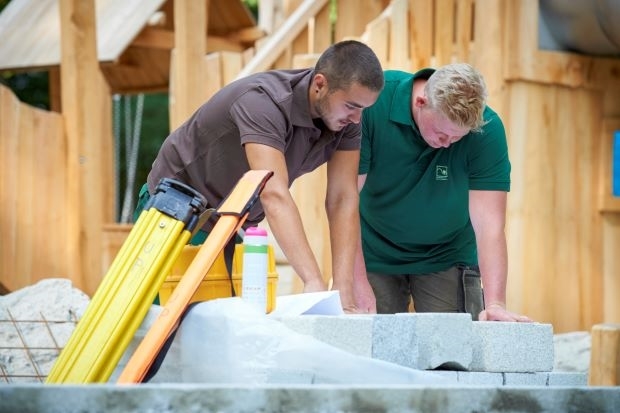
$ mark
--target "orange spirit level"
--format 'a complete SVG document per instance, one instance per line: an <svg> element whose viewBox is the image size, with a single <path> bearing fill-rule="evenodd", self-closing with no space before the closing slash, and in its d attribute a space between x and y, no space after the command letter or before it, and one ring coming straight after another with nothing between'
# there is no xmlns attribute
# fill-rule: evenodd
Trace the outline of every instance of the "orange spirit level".
<svg viewBox="0 0 620 413"><path fill-rule="evenodd" d="M135 351L119 377L118 383L138 383L142 381L167 339L175 330L183 313L190 302L192 297L199 287L201 282L215 261L220 252L245 221L249 210L256 201L268 179L274 174L270 171L261 171L256 170L247 172L227 198L217 210L219 217L216 224L169 298L160 314L148 331L146 335Z"/></svg>

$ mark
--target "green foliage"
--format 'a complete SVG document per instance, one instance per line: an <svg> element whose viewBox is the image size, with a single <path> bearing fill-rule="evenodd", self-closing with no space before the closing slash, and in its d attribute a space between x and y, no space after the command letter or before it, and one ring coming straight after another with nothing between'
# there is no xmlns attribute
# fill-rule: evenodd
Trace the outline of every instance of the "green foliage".
<svg viewBox="0 0 620 413"><path fill-rule="evenodd" d="M0 73L0 82L10 88L21 101L40 108L49 110L50 106L48 89L49 87L49 79L48 72L15 73L11 71L4 71Z"/></svg>
<svg viewBox="0 0 620 413"><path fill-rule="evenodd" d="M258 19L258 6L259 0L243 0L243 2L253 15L255 19Z"/></svg>
<svg viewBox="0 0 620 413"><path fill-rule="evenodd" d="M142 122L135 175L135 180L132 190L134 195L132 199L135 203L141 186L145 183L152 164L164 139L167 137L169 129L168 102L168 93L158 93L156 94L145 94L142 116ZM126 132L125 123L127 119L125 109L126 99L121 99L114 104L119 105L117 124L119 125L118 132L118 140L119 150L117 160L119 204L123 201L127 180L129 155L126 150L128 138ZM130 96L130 122L135 123L136 102L138 98ZM122 205L119 205L119 210L115 212L119 215Z"/></svg>

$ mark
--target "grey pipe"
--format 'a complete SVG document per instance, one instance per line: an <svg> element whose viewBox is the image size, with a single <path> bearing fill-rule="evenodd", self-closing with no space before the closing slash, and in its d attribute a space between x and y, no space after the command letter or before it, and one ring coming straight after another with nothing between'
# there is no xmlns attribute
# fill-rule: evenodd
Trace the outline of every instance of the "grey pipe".
<svg viewBox="0 0 620 413"><path fill-rule="evenodd" d="M539 48L547 50L568 51L598 56L620 57L620 0L539 0L540 9L539 28Z"/></svg>

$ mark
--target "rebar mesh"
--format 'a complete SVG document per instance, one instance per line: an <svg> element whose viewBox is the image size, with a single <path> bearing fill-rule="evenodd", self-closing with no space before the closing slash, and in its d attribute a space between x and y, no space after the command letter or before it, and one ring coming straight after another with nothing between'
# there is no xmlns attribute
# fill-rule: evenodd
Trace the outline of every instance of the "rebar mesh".
<svg viewBox="0 0 620 413"><path fill-rule="evenodd" d="M44 382L61 350L66 344L78 321L77 315L70 311L70 320L49 320L42 313L39 320L16 320L7 308L8 319L0 319L0 337L4 337L0 343L0 383L11 383Z"/></svg>

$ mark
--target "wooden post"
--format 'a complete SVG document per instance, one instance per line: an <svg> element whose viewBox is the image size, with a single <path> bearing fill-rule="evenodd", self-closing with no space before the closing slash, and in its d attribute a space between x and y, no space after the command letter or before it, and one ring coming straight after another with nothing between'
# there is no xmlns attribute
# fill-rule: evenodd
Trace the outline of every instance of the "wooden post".
<svg viewBox="0 0 620 413"><path fill-rule="evenodd" d="M591 334L591 353L588 384L595 386L620 386L620 324L597 324L592 327Z"/></svg>
<svg viewBox="0 0 620 413"><path fill-rule="evenodd" d="M503 117L508 115L505 106L505 83L502 68L506 58L505 53L507 46L505 39L505 14L503 1L493 0L479 0L475 1L474 48L470 61L483 75L489 92L489 105ZM461 49L465 48L465 41L461 39Z"/></svg>
<svg viewBox="0 0 620 413"><path fill-rule="evenodd" d="M177 0L174 3L174 31L175 45L172 58L171 67L170 130L176 129L206 101L208 94L204 70L206 49L208 0L187 1Z"/></svg>
<svg viewBox="0 0 620 413"><path fill-rule="evenodd" d="M106 131L110 129L111 113L109 99L104 80L99 69L97 54L96 33L95 0L61 0L59 5L61 26L61 102L67 137L67 189L68 197L66 205L48 205L47 208L65 208L64 215L68 227L67 254L67 277L71 278L75 286L88 294L93 294L102 278L101 249L103 206L102 147Z"/></svg>
<svg viewBox="0 0 620 413"><path fill-rule="evenodd" d="M409 38L408 13L409 4L407 0L395 0L391 2L392 16L390 27L389 56L390 69L407 70L410 68L409 44L410 40Z"/></svg>
<svg viewBox="0 0 620 413"><path fill-rule="evenodd" d="M336 9L335 36L334 41L337 42L346 38L357 37L361 36L365 30L367 24L380 15L389 4L391 0L338 0L336 3Z"/></svg>
<svg viewBox="0 0 620 413"><path fill-rule="evenodd" d="M311 35L308 52L311 53L321 53L329 47L332 43L331 34L332 30L332 26L330 18L330 3L327 3L319 13L315 16L314 21L313 33Z"/></svg>
<svg viewBox="0 0 620 413"><path fill-rule="evenodd" d="M420 69L431 66L432 62L433 48L433 0L409 0L408 17L410 22L409 27L410 33L409 52L411 60L411 66L410 70L414 72Z"/></svg>

